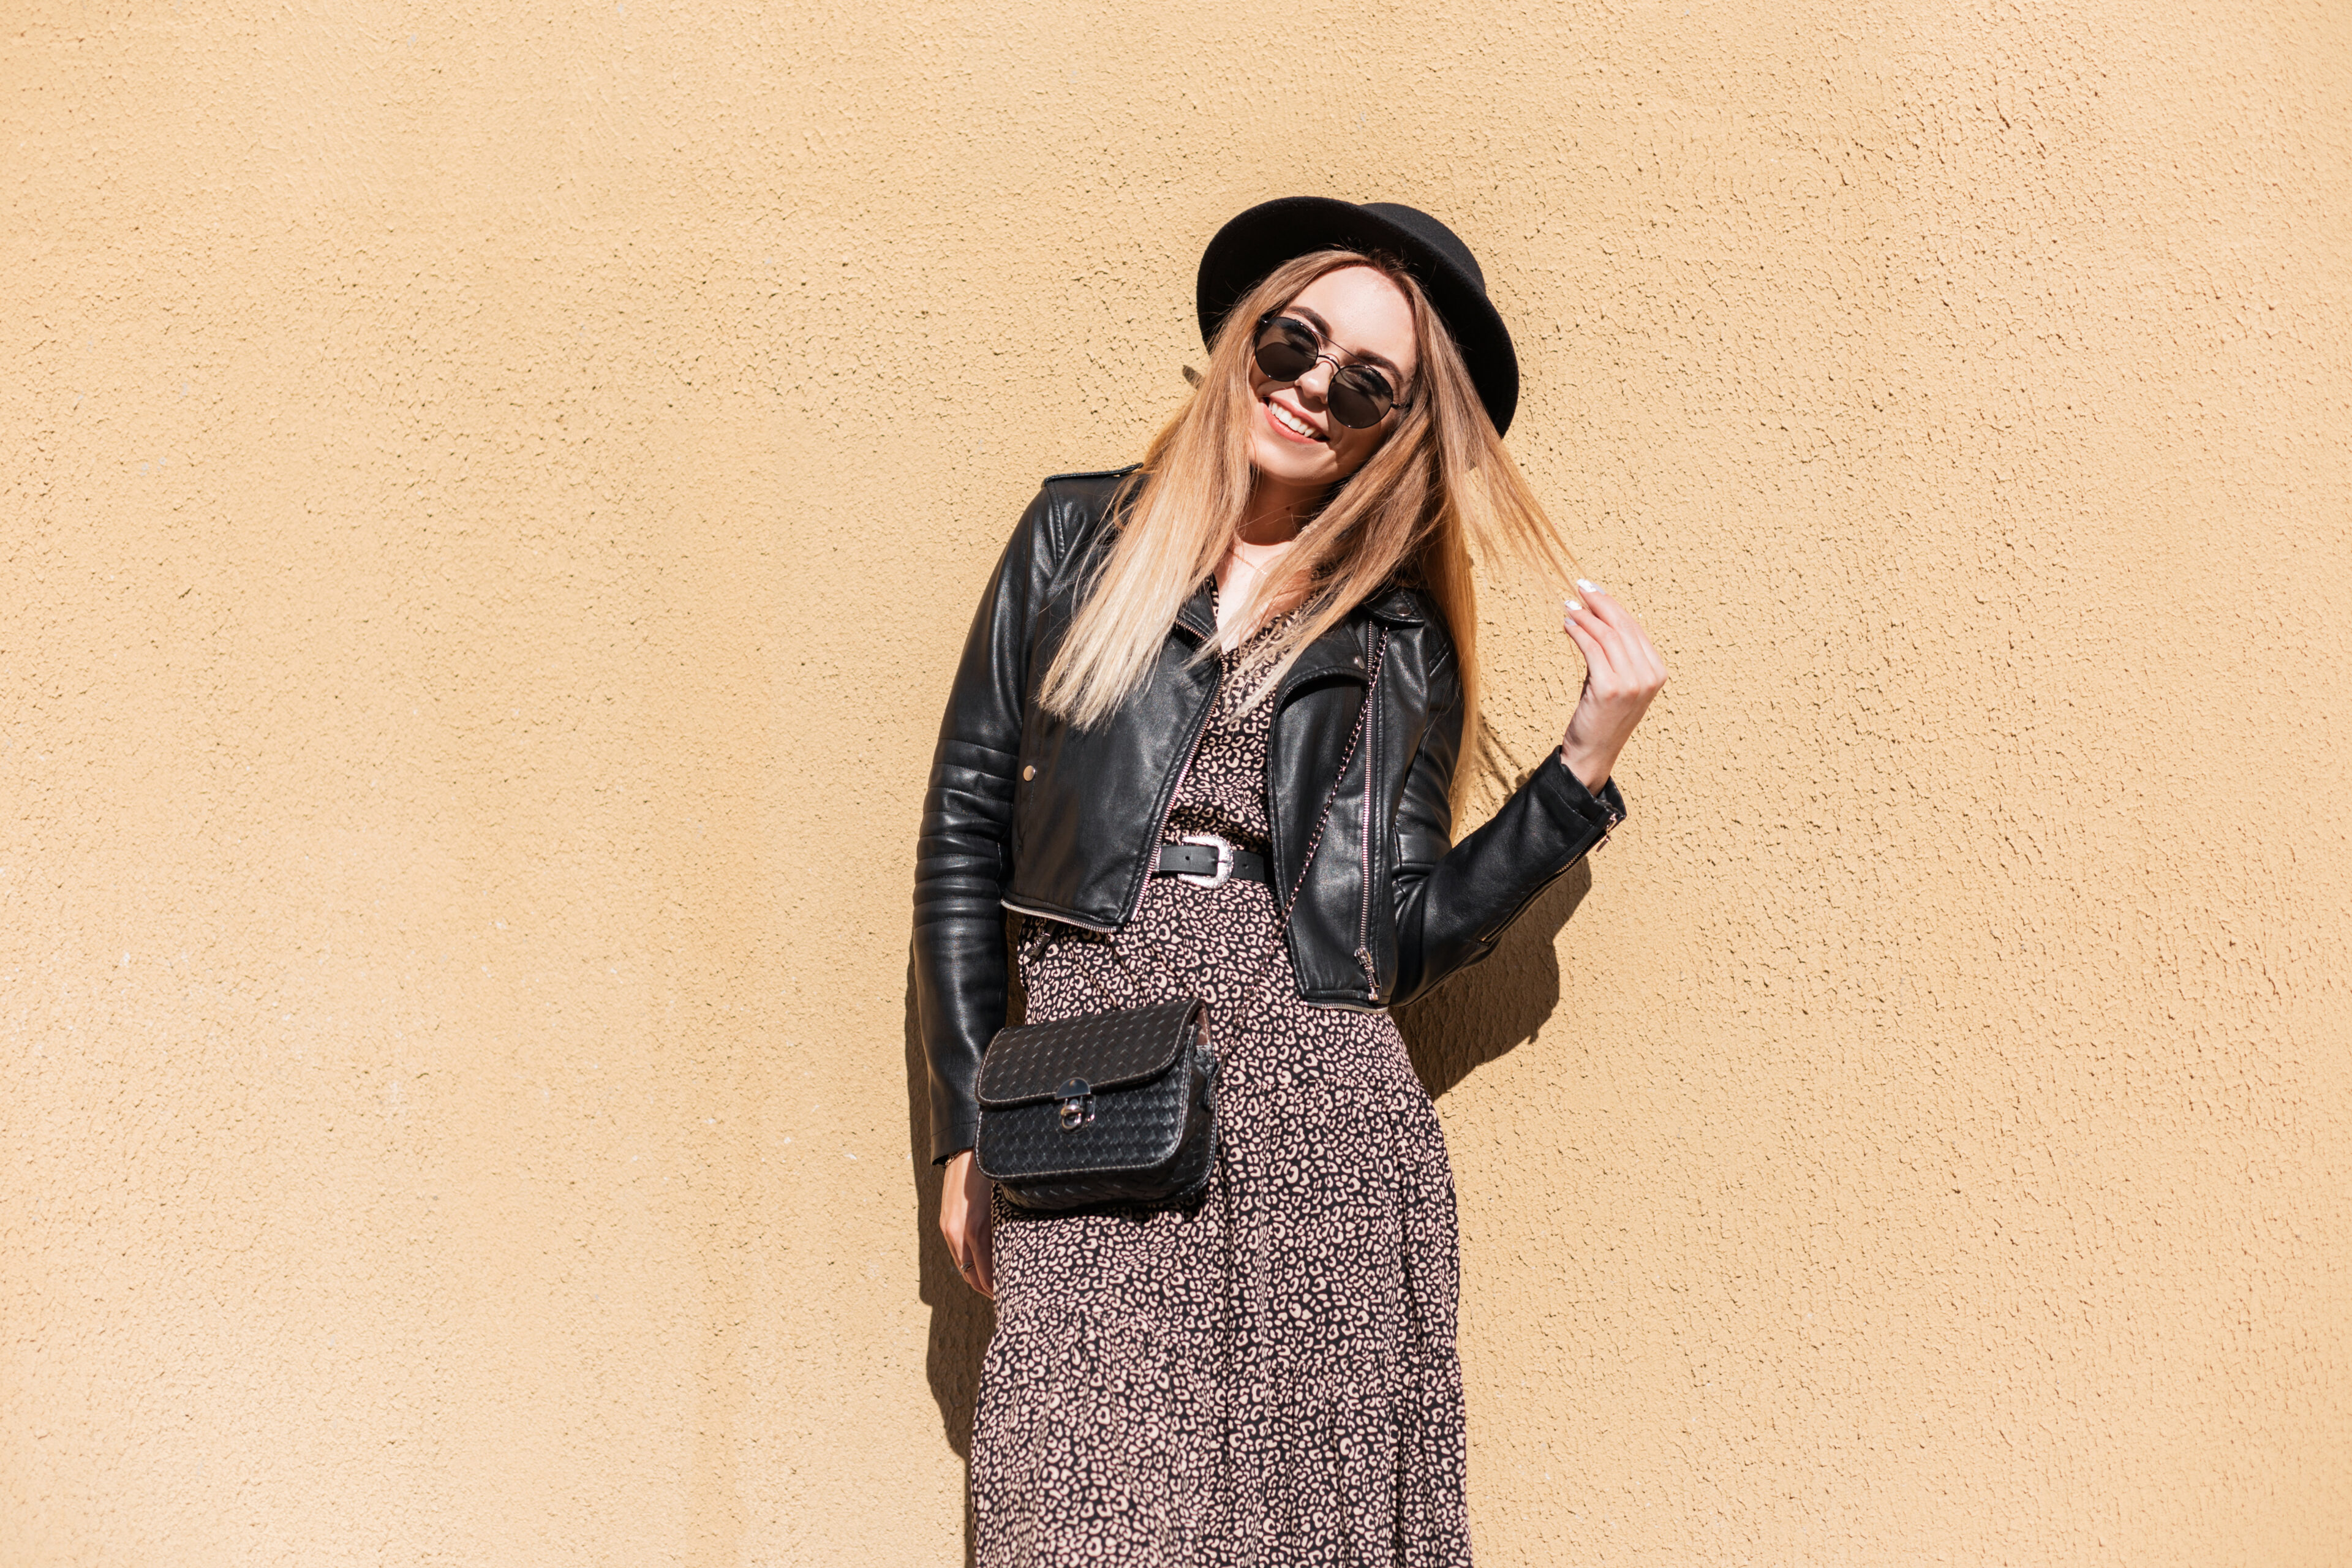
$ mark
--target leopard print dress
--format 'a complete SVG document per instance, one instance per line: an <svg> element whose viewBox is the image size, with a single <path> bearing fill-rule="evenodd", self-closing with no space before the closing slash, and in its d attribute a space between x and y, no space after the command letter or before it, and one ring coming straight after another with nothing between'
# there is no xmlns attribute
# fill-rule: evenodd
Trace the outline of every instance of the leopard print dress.
<svg viewBox="0 0 2352 1568"><path fill-rule="evenodd" d="M1464 1405L1455 1343L1457 1246L1454 1184L1439 1121L1388 1014L1311 1008L1299 1000L1287 949L1276 939L1276 895L1265 884L1235 879L1213 890L1154 875L1135 920L1110 935L1024 917L1021 967L1031 1022L1192 994L1207 999L1221 1064L1214 1105L1220 1147L1206 1196L1193 1208L1039 1215L994 1202L997 1325L982 1365L971 1456L973 1520L980 1568L1302 1568L1468 1564ZM1264 853L1270 700L1244 710L1247 686L1228 652L1213 713L1170 814L1165 838L1208 831Z"/></svg>

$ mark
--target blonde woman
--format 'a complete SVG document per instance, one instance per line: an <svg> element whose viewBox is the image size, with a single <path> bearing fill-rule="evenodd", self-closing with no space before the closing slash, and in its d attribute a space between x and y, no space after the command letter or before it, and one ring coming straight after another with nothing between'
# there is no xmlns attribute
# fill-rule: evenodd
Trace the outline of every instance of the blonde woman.
<svg viewBox="0 0 2352 1568"><path fill-rule="evenodd" d="M1451 229L1411 207L1295 197L1250 208L1217 233L1201 264L1197 303L1210 357L1195 391L1132 469L1050 478L1023 518L980 603L941 726L919 844L913 951L947 1243L966 1282L996 1300L970 1458L981 1564L1466 1564L1454 1190L1439 1123L1388 1011L1487 955L1508 923L1624 816L1612 767L1665 678L1642 626L1608 591L1578 579L1562 623L1586 669L1561 744L1485 826L1454 844L1450 795L1478 712L1471 549L1568 569L1568 552L1501 444L1517 400L1517 359L1474 258ZM1047 1213L1013 1205L977 1171L975 1074L1008 1005L1008 910L1031 1023L1192 995L1207 999L1215 1043L1215 1157L1205 1192L1181 1205Z"/></svg>

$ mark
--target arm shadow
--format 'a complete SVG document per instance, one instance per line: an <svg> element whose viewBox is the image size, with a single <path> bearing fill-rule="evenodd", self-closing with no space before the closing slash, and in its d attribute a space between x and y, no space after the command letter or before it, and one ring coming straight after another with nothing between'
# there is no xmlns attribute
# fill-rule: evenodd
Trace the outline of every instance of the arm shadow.
<svg viewBox="0 0 2352 1568"><path fill-rule="evenodd" d="M939 1229L945 1167L931 1163L929 1070L919 1032L913 955L909 948L904 1003L904 1041L910 1164L919 1257L919 1296L930 1311L927 1352L927 1377L948 1447L968 1468L981 1363L995 1325L992 1302L965 1283ZM976 1539L968 1483L964 1489L963 1562L970 1568L976 1561ZM1015 965L1011 965L1008 1022L1018 1022L1026 1009Z"/></svg>
<svg viewBox="0 0 2352 1568"><path fill-rule="evenodd" d="M1483 962L1445 980L1433 992L1393 1013L1417 1074L1433 1099L1440 1098L1474 1072L1531 1037L1556 1009L1561 994L1557 938L1593 885L1590 866L1581 858L1536 898L1503 934L1492 954Z"/></svg>

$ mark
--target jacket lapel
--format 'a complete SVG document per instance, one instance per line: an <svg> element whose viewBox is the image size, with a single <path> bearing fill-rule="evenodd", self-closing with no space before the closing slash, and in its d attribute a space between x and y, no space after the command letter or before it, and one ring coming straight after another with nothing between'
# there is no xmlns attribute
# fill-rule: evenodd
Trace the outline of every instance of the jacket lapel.
<svg viewBox="0 0 2352 1568"><path fill-rule="evenodd" d="M1368 620L1390 626L1418 626L1426 619L1418 595L1407 587L1390 587L1371 595L1359 607L1359 611L1324 633L1303 651L1284 682L1284 694L1310 680L1334 676L1361 681L1367 678L1365 662L1373 638Z"/></svg>
<svg viewBox="0 0 2352 1568"><path fill-rule="evenodd" d="M1191 632L1198 640L1204 641L1214 636L1216 628L1210 584L1206 579L1181 608L1176 618L1176 626Z"/></svg>
<svg viewBox="0 0 2352 1568"><path fill-rule="evenodd" d="M1326 631L1305 648L1283 681L1283 695L1307 682L1334 676L1362 681L1365 678L1364 651L1368 645L1363 621L1352 616Z"/></svg>
<svg viewBox="0 0 2352 1568"><path fill-rule="evenodd" d="M1364 658L1371 642L1366 618L1394 626L1418 626L1426 619L1418 595L1409 588L1392 585L1371 595L1355 614L1326 631L1304 649L1283 682L1283 696L1305 682L1332 676L1360 680L1365 678ZM1209 583L1205 580L1178 611L1176 627L1204 642L1216 635L1213 602Z"/></svg>

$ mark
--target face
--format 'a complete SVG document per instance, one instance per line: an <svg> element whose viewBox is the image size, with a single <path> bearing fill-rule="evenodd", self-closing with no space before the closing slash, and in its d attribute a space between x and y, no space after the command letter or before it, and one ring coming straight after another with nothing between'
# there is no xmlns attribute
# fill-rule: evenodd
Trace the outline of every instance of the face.
<svg viewBox="0 0 2352 1568"><path fill-rule="evenodd" d="M1266 479L1302 489L1321 489L1344 479L1362 466L1404 417L1402 401L1416 395L1417 345L1410 301L1397 284L1374 268L1349 267L1321 275L1283 308L1321 331L1328 350L1344 363L1369 362L1386 376L1401 400L1375 426L1354 429L1335 418L1324 401L1335 369L1329 360L1319 360L1297 382L1276 381L1251 361L1246 362L1254 396L1250 452L1255 468Z"/></svg>

